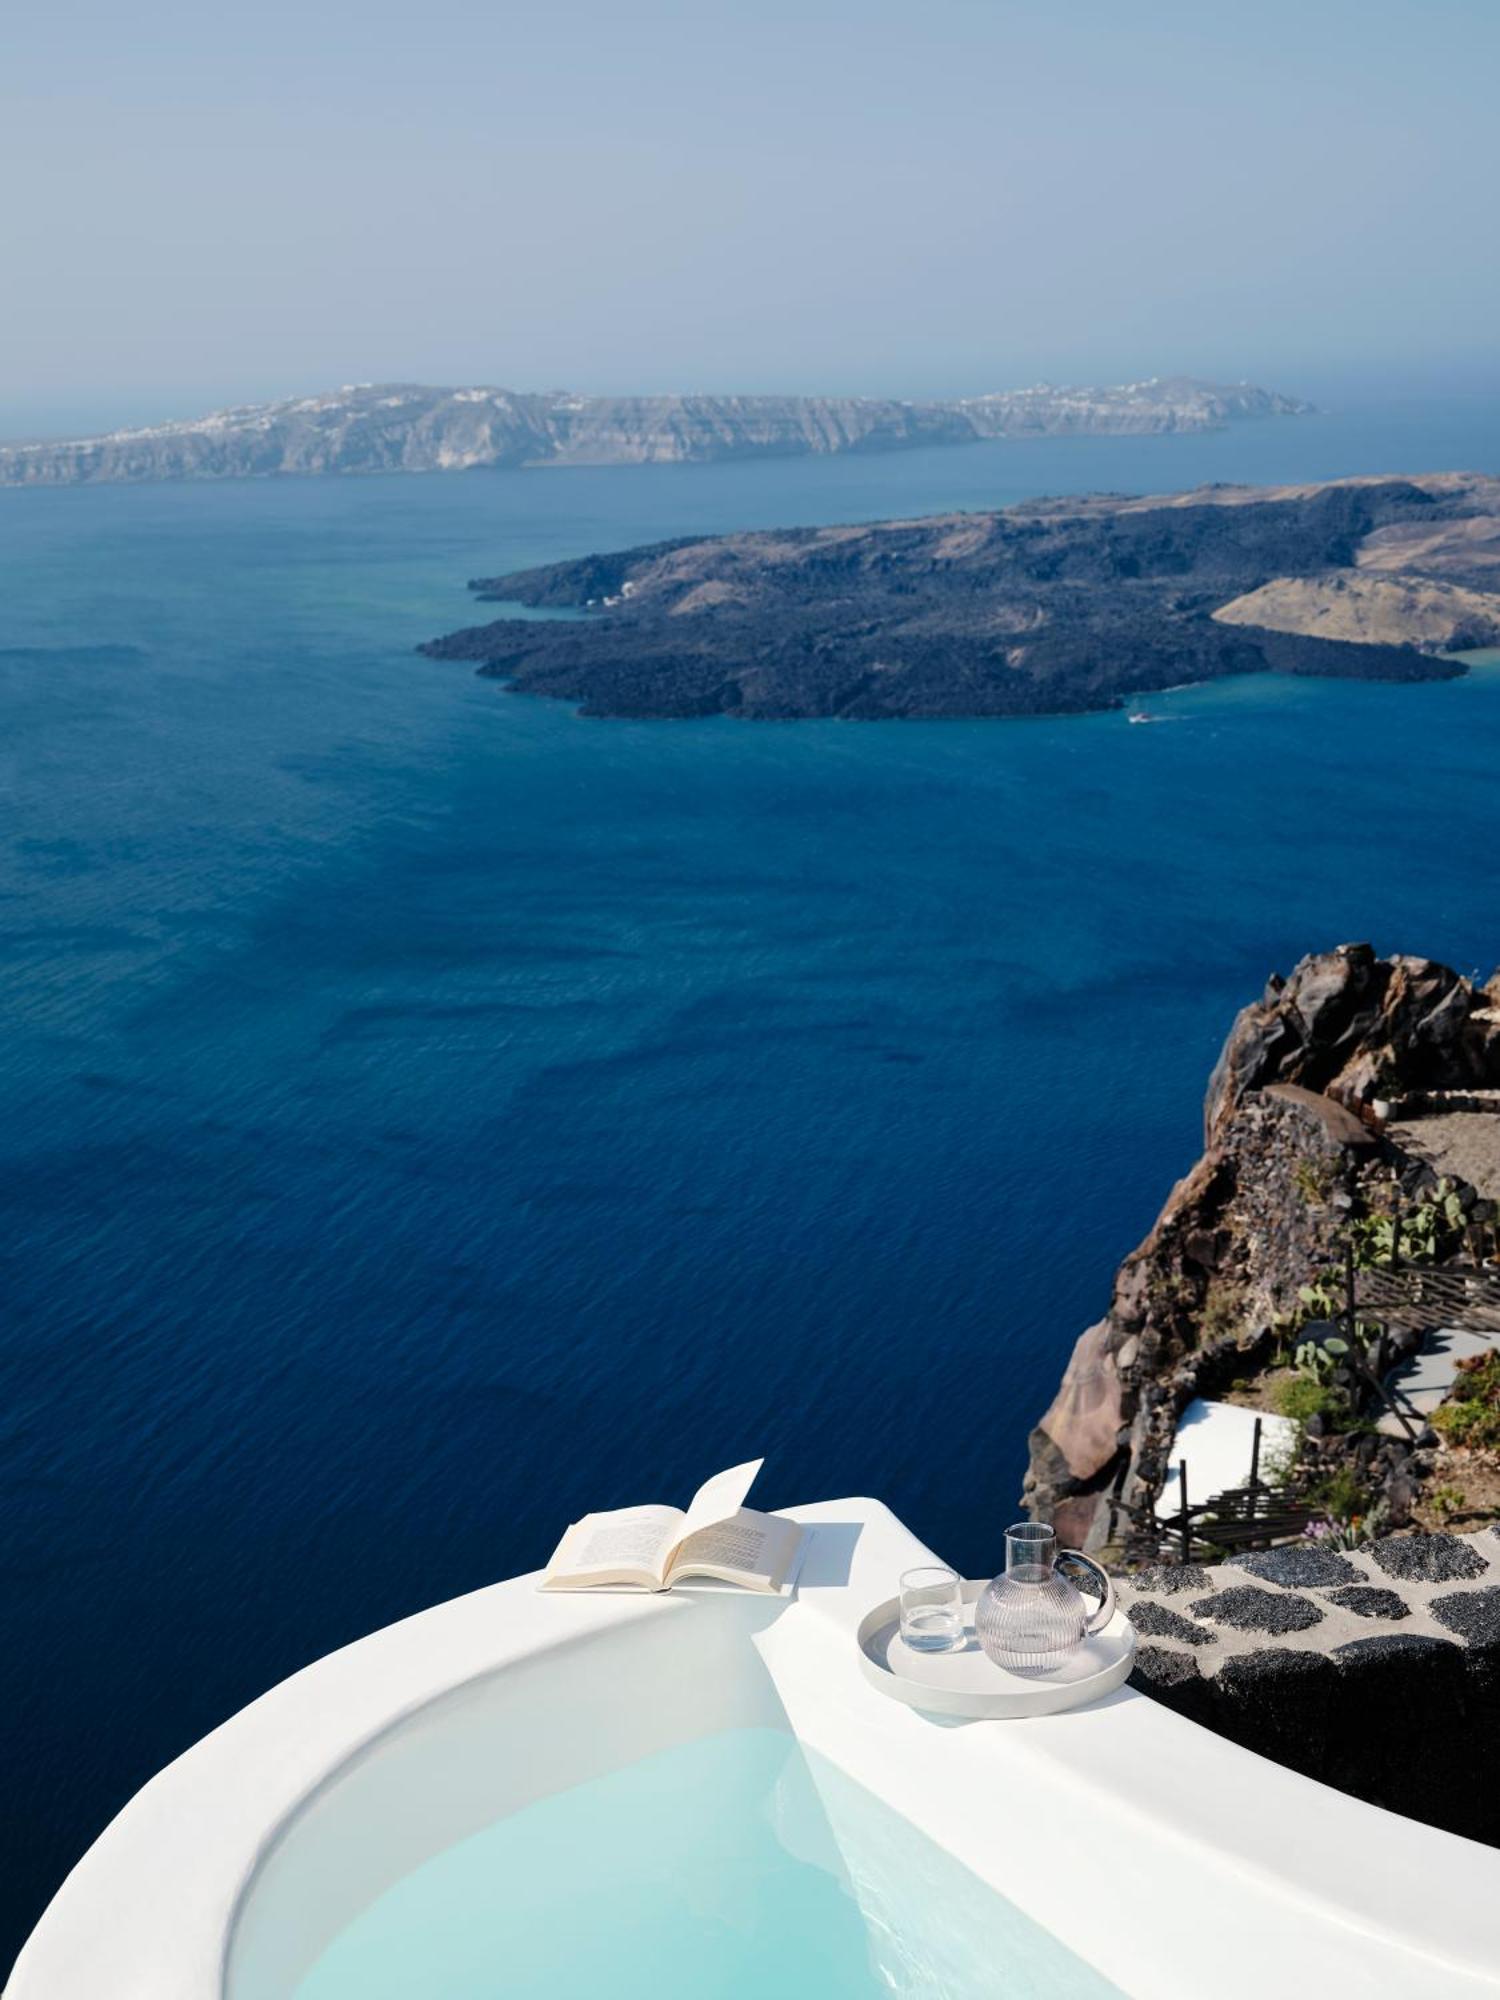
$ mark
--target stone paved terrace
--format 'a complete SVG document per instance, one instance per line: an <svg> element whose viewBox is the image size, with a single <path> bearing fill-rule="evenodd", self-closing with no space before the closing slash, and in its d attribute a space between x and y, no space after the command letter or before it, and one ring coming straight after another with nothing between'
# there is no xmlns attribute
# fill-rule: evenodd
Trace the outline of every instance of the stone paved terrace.
<svg viewBox="0 0 1500 2000"><path fill-rule="evenodd" d="M1309 1542L1246 1555L1224 1565L1159 1567L1116 1582L1141 1643L1133 1685L1223 1735L1360 1798L1500 1846L1500 1529L1470 1535L1394 1535L1347 1553Z"/></svg>
<svg viewBox="0 0 1500 2000"><path fill-rule="evenodd" d="M1417 1117L1400 1116L1388 1126L1388 1136L1403 1149L1426 1161L1437 1173L1467 1181L1486 1199L1500 1201L1500 1092L1472 1093L1466 1101L1473 1109L1435 1109ZM1493 1100L1488 1109L1478 1108L1486 1099Z"/></svg>

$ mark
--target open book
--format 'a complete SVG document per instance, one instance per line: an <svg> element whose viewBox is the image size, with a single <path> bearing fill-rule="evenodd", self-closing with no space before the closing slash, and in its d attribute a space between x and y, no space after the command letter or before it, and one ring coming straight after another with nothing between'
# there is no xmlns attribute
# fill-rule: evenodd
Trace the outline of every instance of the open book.
<svg viewBox="0 0 1500 2000"><path fill-rule="evenodd" d="M557 1591L612 1587L664 1591L685 1577L707 1577L773 1595L789 1589L801 1551L804 1530L797 1523L745 1508L742 1504L764 1460L755 1460L720 1473L700 1487L687 1510L648 1505L590 1514L568 1528L552 1557L540 1588Z"/></svg>

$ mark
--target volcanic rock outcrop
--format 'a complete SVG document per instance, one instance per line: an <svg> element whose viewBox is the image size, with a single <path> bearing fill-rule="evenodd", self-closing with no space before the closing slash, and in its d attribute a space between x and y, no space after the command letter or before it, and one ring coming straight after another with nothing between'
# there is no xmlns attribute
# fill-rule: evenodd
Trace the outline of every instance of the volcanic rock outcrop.
<svg viewBox="0 0 1500 2000"><path fill-rule="evenodd" d="M1469 521L1500 517L1500 480L1442 475L1263 489L1209 487L1181 495L1040 500L997 512L689 539L594 555L473 582L481 598L582 614L543 622L510 617L450 634L421 648L431 657L467 662L519 691L575 701L586 714L662 718L728 714L741 719L995 717L1100 710L1179 684L1261 672L1401 681L1455 678L1466 664L1433 649L1432 633L1473 637L1489 629L1475 605L1490 602L1500 631L1500 594L1365 576L1357 564L1371 541L1391 528L1421 527L1420 560L1437 561L1448 537L1473 556ZM1323 631L1318 606L1333 576L1368 597L1380 586L1379 632L1356 620L1345 632ZM1444 598L1446 622L1431 623L1431 599ZM1454 622L1453 599L1463 598L1467 623Z"/></svg>
<svg viewBox="0 0 1500 2000"><path fill-rule="evenodd" d="M1119 1269L1106 1317L1080 1335L1057 1396L1032 1435L1024 1502L1035 1515L1055 1520L1064 1541L1085 1548L1119 1548L1150 1514L1162 1486L1178 1418L1194 1395L1213 1394L1267 1358L1278 1323L1296 1310L1300 1288L1340 1257L1341 1230L1373 1179L1417 1189L1434 1181L1430 1163L1404 1151L1385 1128L1406 1107L1446 1100L1479 1105L1500 1088L1500 974L1484 988L1431 959L1378 955L1365 943L1307 957L1237 1016L1207 1088L1204 1155L1172 1192L1149 1236Z"/></svg>

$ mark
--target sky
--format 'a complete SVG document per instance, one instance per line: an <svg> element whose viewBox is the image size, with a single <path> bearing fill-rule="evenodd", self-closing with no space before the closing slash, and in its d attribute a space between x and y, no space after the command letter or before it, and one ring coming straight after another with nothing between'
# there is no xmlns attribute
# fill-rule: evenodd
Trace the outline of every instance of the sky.
<svg viewBox="0 0 1500 2000"><path fill-rule="evenodd" d="M1493 106L1500 65L1500 0L1195 0L753 0L300 0L131 0L11 0L1 32L0 432L39 436L373 379L613 392L698 389L936 395L1187 371L1326 396L1342 387L1500 387L1500 230Z"/></svg>

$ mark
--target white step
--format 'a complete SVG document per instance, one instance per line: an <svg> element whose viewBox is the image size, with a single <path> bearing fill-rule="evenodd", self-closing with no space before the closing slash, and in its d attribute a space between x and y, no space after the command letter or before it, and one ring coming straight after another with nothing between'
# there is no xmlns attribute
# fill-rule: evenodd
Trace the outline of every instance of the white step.
<svg viewBox="0 0 1500 2000"><path fill-rule="evenodd" d="M1385 1378L1385 1389L1418 1429L1427 1423L1433 1411L1445 1400L1459 1374L1459 1361L1500 1348L1500 1335L1460 1328L1434 1329L1419 1352ZM1396 1415L1388 1411L1379 1418L1376 1429L1387 1435L1406 1436L1405 1429Z"/></svg>

